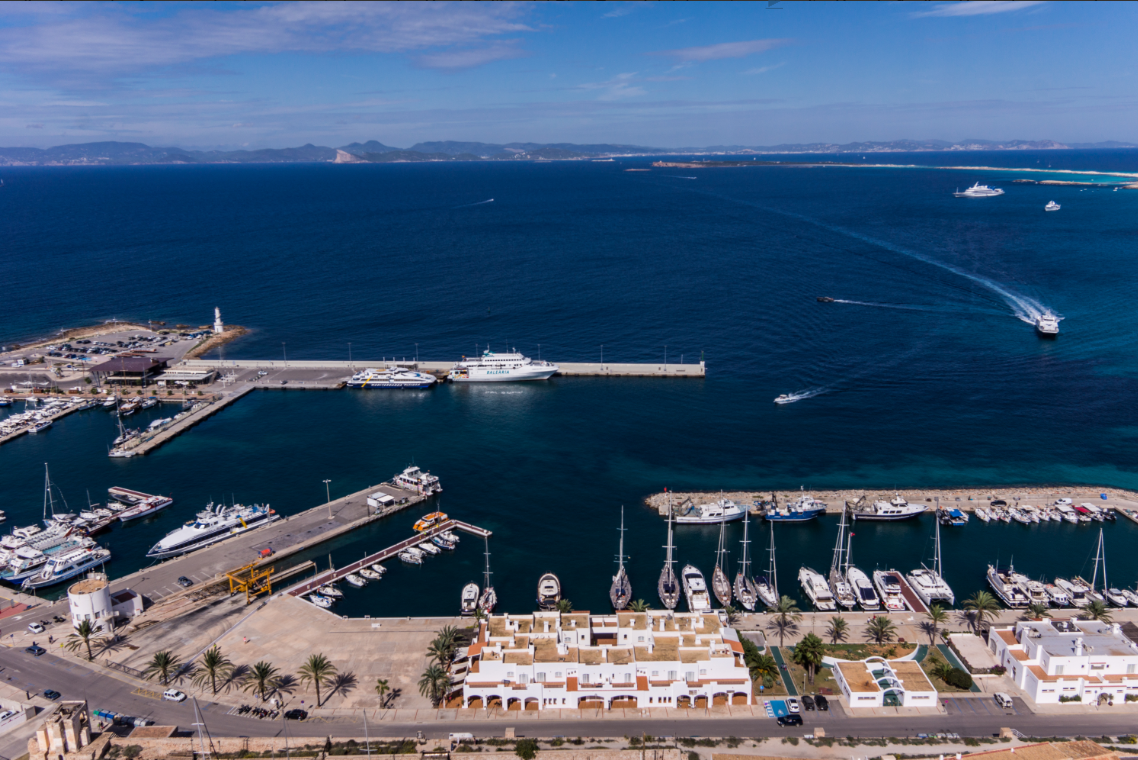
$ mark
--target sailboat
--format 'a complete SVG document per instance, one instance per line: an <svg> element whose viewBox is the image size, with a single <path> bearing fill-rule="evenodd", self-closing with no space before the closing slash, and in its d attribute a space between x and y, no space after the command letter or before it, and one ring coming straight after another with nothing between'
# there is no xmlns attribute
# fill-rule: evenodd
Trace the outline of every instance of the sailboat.
<svg viewBox="0 0 1138 760"><path fill-rule="evenodd" d="M712 585L715 596L723 606L730 606L732 599L731 584L723 568L723 556L726 552L725 543L725 523L720 523L720 532L716 562L712 578Z"/></svg>
<svg viewBox="0 0 1138 760"><path fill-rule="evenodd" d="M1101 527L1095 562L1094 572L1090 588L1092 592L1098 593L1108 601L1118 607L1128 607L1128 600L1124 592L1117 588L1111 588L1108 584L1105 560L1105 550L1103 530ZM1098 570L1100 563L1102 567L1103 580L1101 591L1096 589Z"/></svg>
<svg viewBox="0 0 1138 760"><path fill-rule="evenodd" d="M625 609L631 600L631 585L624 564L625 557L623 553L624 521L624 510L622 505L621 512L622 517L620 531L621 533L617 560L619 565L617 574L613 577L613 581L610 591L610 600L614 609L619 610Z"/></svg>
<svg viewBox="0 0 1138 760"><path fill-rule="evenodd" d="M922 567L913 571L906 576L910 586L925 605L930 606L936 602L945 601L951 606L954 602L954 592L943 578L940 535L940 520L934 520L935 551L934 555L933 568L930 569L922 563Z"/></svg>
<svg viewBox="0 0 1138 760"><path fill-rule="evenodd" d="M843 507L840 517L839 528L829 575L829 585L835 601L843 608L849 610L854 608L857 603L857 598L846 574L848 562L843 566L843 555L849 551L846 545L846 519L847 509Z"/></svg>
<svg viewBox="0 0 1138 760"><path fill-rule="evenodd" d="M744 517L744 537L742 541L743 548L742 559L734 581L734 595L742 606L749 611L754 610L758 596L756 585L749 572L748 546L749 542L748 537L749 515Z"/></svg>
<svg viewBox="0 0 1138 760"><path fill-rule="evenodd" d="M673 568L673 529L671 504L669 499L668 512L668 535L666 560L658 581L658 595L666 609L673 610L677 607L681 592L679 583Z"/></svg>
<svg viewBox="0 0 1138 760"><path fill-rule="evenodd" d="M768 607L776 607L780 599L777 584L777 579L775 557L774 525L771 521L771 535L769 552L770 556L769 568L767 574L757 579L757 593L762 603Z"/></svg>
<svg viewBox="0 0 1138 760"><path fill-rule="evenodd" d="M490 567L490 555L488 547L488 535L485 538L485 547L486 567L484 573L484 589L478 603L479 610L488 615L492 612L497 603L496 593L490 581L491 574Z"/></svg>

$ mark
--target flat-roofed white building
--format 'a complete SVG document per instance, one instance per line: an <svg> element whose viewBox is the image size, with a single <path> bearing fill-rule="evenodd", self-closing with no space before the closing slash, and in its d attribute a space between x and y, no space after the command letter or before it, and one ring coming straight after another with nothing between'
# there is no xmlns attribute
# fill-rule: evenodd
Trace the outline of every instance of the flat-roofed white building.
<svg viewBox="0 0 1138 760"><path fill-rule="evenodd" d="M463 708L498 707L523 710L668 706L672 707L751 703L752 685L737 632L723 624L717 614L657 612L596 615L550 611L521 615L498 615L481 622L477 637L468 650L469 665L461 683Z"/></svg>
<svg viewBox="0 0 1138 760"><path fill-rule="evenodd" d="M889 660L879 657L872 657L861 661L838 661L832 668L835 680L851 708L870 708L888 706L917 707L935 707L937 703L937 691L916 660Z"/></svg>
<svg viewBox="0 0 1138 760"><path fill-rule="evenodd" d="M1076 695L1082 703L1098 701L1101 697L1122 703L1127 695L1138 695L1138 645L1124 635L1119 625L1073 618L1069 620L1021 621L1013 627L991 629L989 636L989 646L1009 676L1035 703L1073 702Z"/></svg>

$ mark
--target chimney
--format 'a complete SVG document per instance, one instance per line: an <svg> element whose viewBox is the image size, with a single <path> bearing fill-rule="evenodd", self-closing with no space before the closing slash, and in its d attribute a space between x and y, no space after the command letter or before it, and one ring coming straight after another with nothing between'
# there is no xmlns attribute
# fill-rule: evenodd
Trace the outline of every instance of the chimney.
<svg viewBox="0 0 1138 760"><path fill-rule="evenodd" d="M1075 656L1083 656L1083 641L1081 636L1076 638L1075 647Z"/></svg>

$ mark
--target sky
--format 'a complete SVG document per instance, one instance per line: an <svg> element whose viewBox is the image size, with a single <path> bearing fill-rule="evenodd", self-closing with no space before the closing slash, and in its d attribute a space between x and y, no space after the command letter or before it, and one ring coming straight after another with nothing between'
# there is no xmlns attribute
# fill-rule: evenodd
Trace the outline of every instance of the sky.
<svg viewBox="0 0 1138 760"><path fill-rule="evenodd" d="M39 147L109 139L205 149L287 147L310 143L334 147L368 139L403 148L427 140L611 143L672 147L916 139L1051 139L1063 142L1138 141L1138 3L978 2L957 3L658 3L654 2L560 3L24 3L0 2L0 145Z"/></svg>

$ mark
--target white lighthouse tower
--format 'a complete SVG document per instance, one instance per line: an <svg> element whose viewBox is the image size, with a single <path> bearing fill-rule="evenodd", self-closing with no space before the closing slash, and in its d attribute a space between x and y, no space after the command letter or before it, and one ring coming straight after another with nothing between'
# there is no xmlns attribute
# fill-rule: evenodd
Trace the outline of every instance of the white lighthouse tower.
<svg viewBox="0 0 1138 760"><path fill-rule="evenodd" d="M215 315L213 327L213 334L219 334L223 333L224 329L223 323L220 314L220 309L217 307L215 307Z"/></svg>

